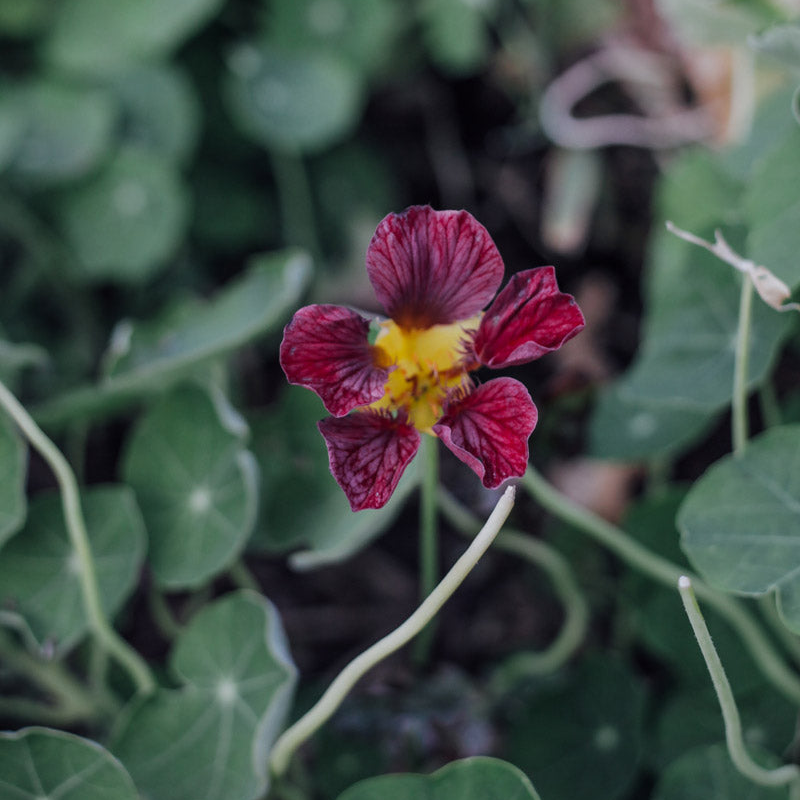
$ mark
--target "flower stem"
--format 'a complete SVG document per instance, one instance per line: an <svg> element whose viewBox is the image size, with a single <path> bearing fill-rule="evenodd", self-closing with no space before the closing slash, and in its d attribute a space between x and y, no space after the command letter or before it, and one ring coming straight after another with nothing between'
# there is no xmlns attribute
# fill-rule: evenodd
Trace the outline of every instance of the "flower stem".
<svg viewBox="0 0 800 800"><path fill-rule="evenodd" d="M84 605L90 627L94 635L107 651L127 670L139 692L149 694L155 687L154 679L147 665L138 653L119 636L108 621L102 608L92 552L81 508L78 486L75 476L67 461L50 439L46 436L11 392L0 381L0 404L9 414L32 445L42 456L52 469L60 488L63 512L70 541L80 566L79 574Z"/></svg>
<svg viewBox="0 0 800 800"><path fill-rule="evenodd" d="M699 607L689 577L681 576L678 581L678 587L684 607L692 627L715 689L724 721L727 747L732 761L738 770L749 779L762 786L780 786L800 781L800 769L797 765L789 764L773 769L766 769L757 764L748 753L743 740L741 721L730 684Z"/></svg>
<svg viewBox="0 0 800 800"><path fill-rule="evenodd" d="M557 670L571 657L584 640L589 620L588 605L576 581L568 561L557 551L544 542L518 531L506 528L498 535L493 547L517 555L535 565L546 573L563 608L564 620L560 630L552 642L544 649L538 652L524 652L515 659L515 670L521 670L527 675L537 675L548 674ZM449 493L442 489L440 493L440 505L443 513L451 524L464 535L472 536L481 527L478 518L465 508Z"/></svg>
<svg viewBox="0 0 800 800"><path fill-rule="evenodd" d="M653 553L629 537L625 532L592 513L576 505L550 485L539 473L529 466L522 480L522 485L542 506L559 518L587 534L612 551L629 565L669 588L674 587L681 576L687 574L683 568ZM789 667L740 601L713 589L693 575L691 579L698 595L728 621L737 632L757 665L774 686L795 703L800 703L800 679Z"/></svg>
<svg viewBox="0 0 800 800"><path fill-rule="evenodd" d="M514 504L514 489L510 486L501 497L485 525L441 581L412 614L400 626L367 649L350 662L334 680L316 704L302 717L281 735L273 747L270 757L270 771L278 777L284 773L295 750L329 719L355 684L368 670L407 643L415 636L420 633L463 581L491 544L508 516Z"/></svg>
<svg viewBox="0 0 800 800"><path fill-rule="evenodd" d="M748 399L747 395L748 369L750 337L753 284L748 275L743 275L740 300L738 328L736 344L732 406L732 433L733 451L735 455L741 455L744 451L747 442L749 426L747 403Z"/></svg>
<svg viewBox="0 0 800 800"><path fill-rule="evenodd" d="M419 585L420 599L424 600L435 587L439 577L438 534L438 511L439 465L438 439L432 436L422 436L421 453L423 466L420 490L419 564ZM428 659L435 630L435 623L431 623L416 640L413 651L413 661L419 666L424 665Z"/></svg>

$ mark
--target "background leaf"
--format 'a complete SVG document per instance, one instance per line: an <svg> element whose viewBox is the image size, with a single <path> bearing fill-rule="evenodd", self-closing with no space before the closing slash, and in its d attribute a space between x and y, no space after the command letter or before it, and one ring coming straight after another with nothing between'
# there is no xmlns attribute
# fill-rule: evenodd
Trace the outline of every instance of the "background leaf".
<svg viewBox="0 0 800 800"><path fill-rule="evenodd" d="M727 591L757 595L776 590L785 622L796 632L800 632L800 577L796 568L800 560L800 425L775 427L749 442L743 454L721 458L694 484L680 510L677 521L682 533L682 545L692 563L710 583Z"/></svg>
<svg viewBox="0 0 800 800"><path fill-rule="evenodd" d="M163 587L182 588L198 586L230 565L240 553L254 525L257 506L257 468L251 453L245 449L242 440L248 429L240 419L236 429L230 423L231 411L222 412L202 388L187 385L176 389L159 400L139 422L128 443L123 465L123 475L136 492L150 539L149 559L156 581Z"/></svg>
<svg viewBox="0 0 800 800"><path fill-rule="evenodd" d="M539 800L539 796L524 774L512 764L497 759L484 757L473 757L451 763L431 775L388 775L361 781L340 795L336 800L418 800L423 797L427 800L533 800Z"/></svg>
<svg viewBox="0 0 800 800"><path fill-rule="evenodd" d="M63 0L58 6L55 22L45 50L53 66L71 71L102 76L107 69L133 61L167 54L206 23L221 7L225 0L171 0L159 4L157 14L150 5L139 0L115 0L113 5L101 0Z"/></svg>
<svg viewBox="0 0 800 800"><path fill-rule="evenodd" d="M266 599L251 592L234 592L208 605L194 617L177 642L170 658L170 668L184 685L182 689L162 689L133 711L112 748L131 772L141 792L165 800L254 800L267 790L267 754L283 723L292 697L295 673L277 612Z"/></svg>
<svg viewBox="0 0 800 800"><path fill-rule="evenodd" d="M0 550L0 595L3 604L22 614L41 647L46 643L58 653L67 653L88 631L78 573L79 565L70 543L64 521L60 495L55 492L45 492L31 499L25 528ZM137 582L145 548L144 525L132 494L127 487L108 485L93 487L82 492L81 501L94 560L101 604L107 615L112 617L130 595Z"/></svg>
<svg viewBox="0 0 800 800"><path fill-rule="evenodd" d="M4 412L0 412L0 546L21 527L26 517L27 501L25 491L27 467L27 445L8 416Z"/></svg>
<svg viewBox="0 0 800 800"><path fill-rule="evenodd" d="M91 180L67 192L59 200L59 215L62 228L77 256L76 277L88 280L107 280L123 282L140 282L149 279L174 256L185 232L189 210L186 189L180 176L172 164L153 153L136 147L128 147L123 149Z"/></svg>
<svg viewBox="0 0 800 800"><path fill-rule="evenodd" d="M230 76L226 85L226 93L233 120L243 132L265 147L294 152L316 151L335 143L352 130L359 120L364 99L361 78L349 64L337 56L317 51L298 53L278 49L268 44L241 44L229 57Z"/></svg>
<svg viewBox="0 0 800 800"><path fill-rule="evenodd" d="M724 743L714 745L694 750L683 756L667 768L660 779L653 796L653 800L788 800L788 791L785 787L773 788L759 786L740 774L733 765Z"/></svg>
<svg viewBox="0 0 800 800"><path fill-rule="evenodd" d="M137 800L139 796L131 779L117 760L97 743L66 732L36 727L31 727L12 733L0 733L0 794L9 800L52 798L59 800Z"/></svg>
<svg viewBox="0 0 800 800"><path fill-rule="evenodd" d="M641 741L645 697L643 687L624 665L615 661L594 659L585 662L564 680L528 696L515 694L511 711L505 752L509 760L521 767L547 800L573 800L577 797L597 796L609 800L623 796L630 787L637 770ZM545 736L542 731L542 720L548 720Z"/></svg>

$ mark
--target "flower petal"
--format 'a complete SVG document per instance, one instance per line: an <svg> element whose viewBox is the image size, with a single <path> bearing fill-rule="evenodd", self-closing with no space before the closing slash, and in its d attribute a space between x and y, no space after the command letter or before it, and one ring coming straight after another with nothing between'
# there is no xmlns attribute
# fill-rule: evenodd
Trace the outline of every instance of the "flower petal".
<svg viewBox="0 0 800 800"><path fill-rule="evenodd" d="M435 324L445 324L472 317L488 303L498 288L504 272L501 256L486 229L466 211L436 211L428 206L413 206L398 214L389 214L378 226L367 251L366 267L377 297L391 318L404 328L427 328Z"/></svg>
<svg viewBox="0 0 800 800"><path fill-rule="evenodd" d="M474 350L481 362L489 367L498 368L528 362L558 348L585 326L584 318L573 297L558 290L554 267L546 266L521 272L515 275L498 295L483 317L474 341Z"/></svg>
<svg viewBox="0 0 800 800"><path fill-rule="evenodd" d="M368 508L380 508L389 500L403 472L416 453L420 443L419 433L408 423L369 411L354 413L344 418L327 418L320 421L318 427L327 444L331 472L347 496L353 512Z"/></svg>
<svg viewBox="0 0 800 800"><path fill-rule="evenodd" d="M448 405L443 416L433 429L446 446L461 460L473 469L487 488L495 488L508 478L521 476L525 471L528 460L528 438L536 426L538 413L525 386L512 378L499 378L487 382L462 398Z"/></svg>
<svg viewBox="0 0 800 800"><path fill-rule="evenodd" d="M280 349L280 362L289 383L308 387L319 395L328 411L335 416L343 416L358 406L368 404L382 397L389 370L376 365L374 350L368 341L369 321L349 309L332 305L311 305L299 309L285 329Z"/></svg>

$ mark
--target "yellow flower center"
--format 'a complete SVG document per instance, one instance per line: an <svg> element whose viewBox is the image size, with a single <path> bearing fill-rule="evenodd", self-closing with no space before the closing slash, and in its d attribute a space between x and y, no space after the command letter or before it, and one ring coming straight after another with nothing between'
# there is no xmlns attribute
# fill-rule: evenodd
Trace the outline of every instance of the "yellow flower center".
<svg viewBox="0 0 800 800"><path fill-rule="evenodd" d="M437 325L424 329L404 329L392 320L384 321L374 345L377 363L383 366L394 366L385 385L383 398L369 405L369 409L394 411L405 410L410 423L422 432L432 433L432 427L442 415L444 400L451 390L469 385L468 366L464 360L464 344L471 332L477 330L481 314L467 320L445 325Z"/></svg>

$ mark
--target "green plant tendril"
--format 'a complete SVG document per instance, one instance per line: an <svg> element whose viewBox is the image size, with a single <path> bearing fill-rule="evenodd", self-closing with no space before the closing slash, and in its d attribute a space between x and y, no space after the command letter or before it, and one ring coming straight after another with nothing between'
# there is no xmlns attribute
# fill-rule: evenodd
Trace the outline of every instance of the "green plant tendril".
<svg viewBox="0 0 800 800"><path fill-rule="evenodd" d="M744 451L747 443L749 426L748 411L747 378L748 370L753 287L752 280L746 275L742 275L738 326L736 344L732 401L732 433L733 451L735 455L740 456Z"/></svg>
<svg viewBox="0 0 800 800"><path fill-rule="evenodd" d="M577 506L548 483L539 473L529 466L521 481L523 486L540 505L564 521L581 530L612 551L625 562L663 585L674 588L678 579L687 572L677 565L653 553L629 537L625 532L589 511ZM696 593L726 619L737 632L757 665L768 680L780 691L795 703L800 703L800 679L788 666L753 618L738 600L713 589L695 576L691 577Z"/></svg>
<svg viewBox="0 0 800 800"><path fill-rule="evenodd" d="M743 739L741 721L730 684L699 607L689 578L682 574L677 582L682 601L710 675L718 699L724 722L727 748L733 763L742 774L759 785L773 787L800 782L800 768L793 764L789 764L773 769L766 769L757 764L748 753Z"/></svg>
<svg viewBox="0 0 800 800"><path fill-rule="evenodd" d="M63 512L70 541L80 566L79 572L82 595L90 629L100 643L129 673L138 691L146 695L155 689L155 682L147 665L140 655L118 635L108 621L102 608L91 548L81 508L78 486L74 473L65 458L54 444L42 431L11 392L0 381L0 402L31 444L42 456L52 469L60 488Z"/></svg>
<svg viewBox="0 0 800 800"><path fill-rule="evenodd" d="M493 547L521 557L541 569L546 573L563 608L564 618L561 628L551 643L541 651L520 653L514 660L514 669L529 675L543 675L556 671L570 658L585 639L589 618L588 605L576 581L569 563L559 552L543 541L506 527L496 538ZM480 520L463 506L446 490L441 489L439 497L442 513L457 530L465 535L473 536L480 527Z"/></svg>
<svg viewBox="0 0 800 800"><path fill-rule="evenodd" d="M325 723L336 710L352 687L368 670L407 643L425 627L463 581L491 544L508 516L514 504L514 487L508 487L503 494L483 527L464 552L439 583L412 614L400 626L353 659L338 675L315 705L302 717L282 734L276 742L271 752L269 764L271 772L278 777L285 772L295 750Z"/></svg>

